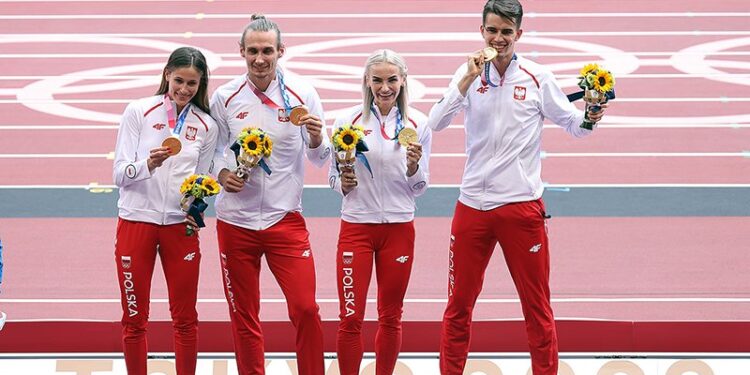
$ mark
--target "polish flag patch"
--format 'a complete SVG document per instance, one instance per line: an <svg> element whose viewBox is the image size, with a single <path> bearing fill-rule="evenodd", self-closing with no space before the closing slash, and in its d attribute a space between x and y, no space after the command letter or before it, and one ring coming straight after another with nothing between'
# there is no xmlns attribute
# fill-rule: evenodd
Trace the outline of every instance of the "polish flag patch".
<svg viewBox="0 0 750 375"><path fill-rule="evenodd" d="M522 86L515 86L514 89L514 99L523 101L524 99L525 101L526 93L526 88Z"/></svg>

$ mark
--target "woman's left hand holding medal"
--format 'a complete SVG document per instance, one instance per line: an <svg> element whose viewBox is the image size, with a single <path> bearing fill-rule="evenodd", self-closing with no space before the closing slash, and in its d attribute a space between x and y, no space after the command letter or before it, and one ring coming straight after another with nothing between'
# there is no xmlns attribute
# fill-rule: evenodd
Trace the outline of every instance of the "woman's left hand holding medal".
<svg viewBox="0 0 750 375"><path fill-rule="evenodd" d="M418 163L421 158L422 154L422 146L420 143L412 142L407 146L406 159L407 157L407 176L413 176L417 171L419 166Z"/></svg>
<svg viewBox="0 0 750 375"><path fill-rule="evenodd" d="M170 148L165 146L161 146L150 150L150 154L147 163L150 172L152 172L158 167L162 166L163 162L170 156L172 155Z"/></svg>

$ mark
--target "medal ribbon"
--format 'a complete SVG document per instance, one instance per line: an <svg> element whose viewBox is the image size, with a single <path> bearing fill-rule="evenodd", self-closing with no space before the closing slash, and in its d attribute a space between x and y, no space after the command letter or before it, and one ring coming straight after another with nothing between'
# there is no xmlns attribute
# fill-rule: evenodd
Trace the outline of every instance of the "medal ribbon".
<svg viewBox="0 0 750 375"><path fill-rule="evenodd" d="M249 86L252 90L255 95L260 99L262 103L275 110L283 108L277 104L269 97L264 93L257 88L249 79L249 77L245 77ZM278 68L276 72L279 84L282 97L284 104L284 109L286 113L286 117L290 115L291 107L288 95L286 92L286 87L283 79L283 75Z"/></svg>
<svg viewBox="0 0 750 375"><path fill-rule="evenodd" d="M277 68L276 73L283 102L286 117L289 117L291 112L291 107L289 98L284 81L283 74L281 70ZM246 76L247 83L255 95L260 99L262 103L275 110L283 108L277 104L269 97L257 88L249 79L250 78ZM306 132L303 130L304 126L300 126L300 134L305 144L309 144L309 138Z"/></svg>
<svg viewBox="0 0 750 375"><path fill-rule="evenodd" d="M384 139L398 141L398 134L404 129L403 120L400 110L396 106L396 126L395 133L393 137L388 136L385 130L385 121L381 120L380 115L376 108L373 104L371 107L371 111L379 121L380 125L381 134Z"/></svg>
<svg viewBox="0 0 750 375"><path fill-rule="evenodd" d="M484 76L482 80L482 83L488 85L492 87L498 87L498 85L493 83L490 79L490 69L491 61L486 61L488 62L485 62L484 72ZM500 81L499 86L502 86L504 82L505 78L505 74L503 74ZM511 60L512 61L517 59L517 56L514 54Z"/></svg>
<svg viewBox="0 0 750 375"><path fill-rule="evenodd" d="M171 100L168 95L165 94L164 99L165 106L166 108L169 126L171 130L174 135L179 136L187 115L189 111L190 104L187 105L177 119L175 109L172 105Z"/></svg>

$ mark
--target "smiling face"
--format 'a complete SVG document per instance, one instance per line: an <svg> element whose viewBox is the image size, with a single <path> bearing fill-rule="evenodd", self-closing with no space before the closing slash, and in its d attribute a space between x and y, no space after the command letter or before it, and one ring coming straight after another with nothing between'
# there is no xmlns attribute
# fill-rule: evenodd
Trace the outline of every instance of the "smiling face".
<svg viewBox="0 0 750 375"><path fill-rule="evenodd" d="M375 104L379 109L381 114L387 114L396 103L399 94L405 82L404 78L400 72L398 66L385 62L381 62L371 66L366 77L368 86L373 94Z"/></svg>
<svg viewBox="0 0 750 375"><path fill-rule="evenodd" d="M284 52L284 46L278 46L276 31L250 31L246 33L243 43L240 47L241 56L245 59L250 79L259 89L265 90L275 76L278 59L282 57Z"/></svg>
<svg viewBox="0 0 750 375"><path fill-rule="evenodd" d="M494 13L487 13L484 23L480 28L481 33L486 45L495 48L498 52L498 56L495 60L508 61L513 57L515 42L521 37L523 30L517 28L516 24L509 19L504 18Z"/></svg>
<svg viewBox="0 0 750 375"><path fill-rule="evenodd" d="M198 91L202 75L195 67L189 66L191 67L183 67L165 71L165 78L168 83L168 90L167 92L170 98L175 101L178 113L191 101Z"/></svg>

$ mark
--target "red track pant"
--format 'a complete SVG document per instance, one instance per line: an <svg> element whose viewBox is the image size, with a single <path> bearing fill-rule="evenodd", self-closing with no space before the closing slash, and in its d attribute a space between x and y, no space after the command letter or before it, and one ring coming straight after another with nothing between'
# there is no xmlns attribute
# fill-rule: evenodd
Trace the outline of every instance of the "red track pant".
<svg viewBox="0 0 750 375"><path fill-rule="evenodd" d="M470 340L472 312L482 287L485 271L496 244L499 242L522 305L531 356L533 375L556 375L558 363L557 337L553 314L550 304L549 275L550 271L548 241L545 226L544 202L540 199L535 201L513 203L487 211L476 210L458 202L452 223L449 259L449 291L448 304L444 314L440 350L440 366L442 375L462 375L467 357Z"/></svg>
<svg viewBox="0 0 750 375"><path fill-rule="evenodd" d="M361 330L365 312L367 294L374 262L376 273L377 289L378 328L375 339L376 375L392 375L401 346L402 332L401 322L403 302L411 271L413 260L415 234L413 222L386 224L358 224L341 221L337 255L337 281L340 306L340 321L337 337L337 347L339 370L342 375L358 375L363 354L363 343Z"/></svg>
<svg viewBox="0 0 750 375"><path fill-rule="evenodd" d="M259 278L261 266L261 258L264 254L269 267L286 297L289 316L296 330L296 348L298 363L298 374L303 375L324 375L323 337L319 308L315 300L316 283L314 261L309 242L309 236L304 219L300 213L292 212L287 214L280 222L265 230L255 231L218 221L217 228L225 295L228 302L239 374L265 374L264 362L264 341L259 318L260 302L260 291Z"/></svg>
<svg viewBox="0 0 750 375"><path fill-rule="evenodd" d="M157 254L160 258L168 289L169 305L174 331L174 340L177 375L195 374L197 355L197 313L196 308L199 267L201 257L198 235L185 236L186 224L161 225L118 219L115 252L122 306L123 348L128 375L147 375L147 353L146 328L148 322L151 282Z"/></svg>

